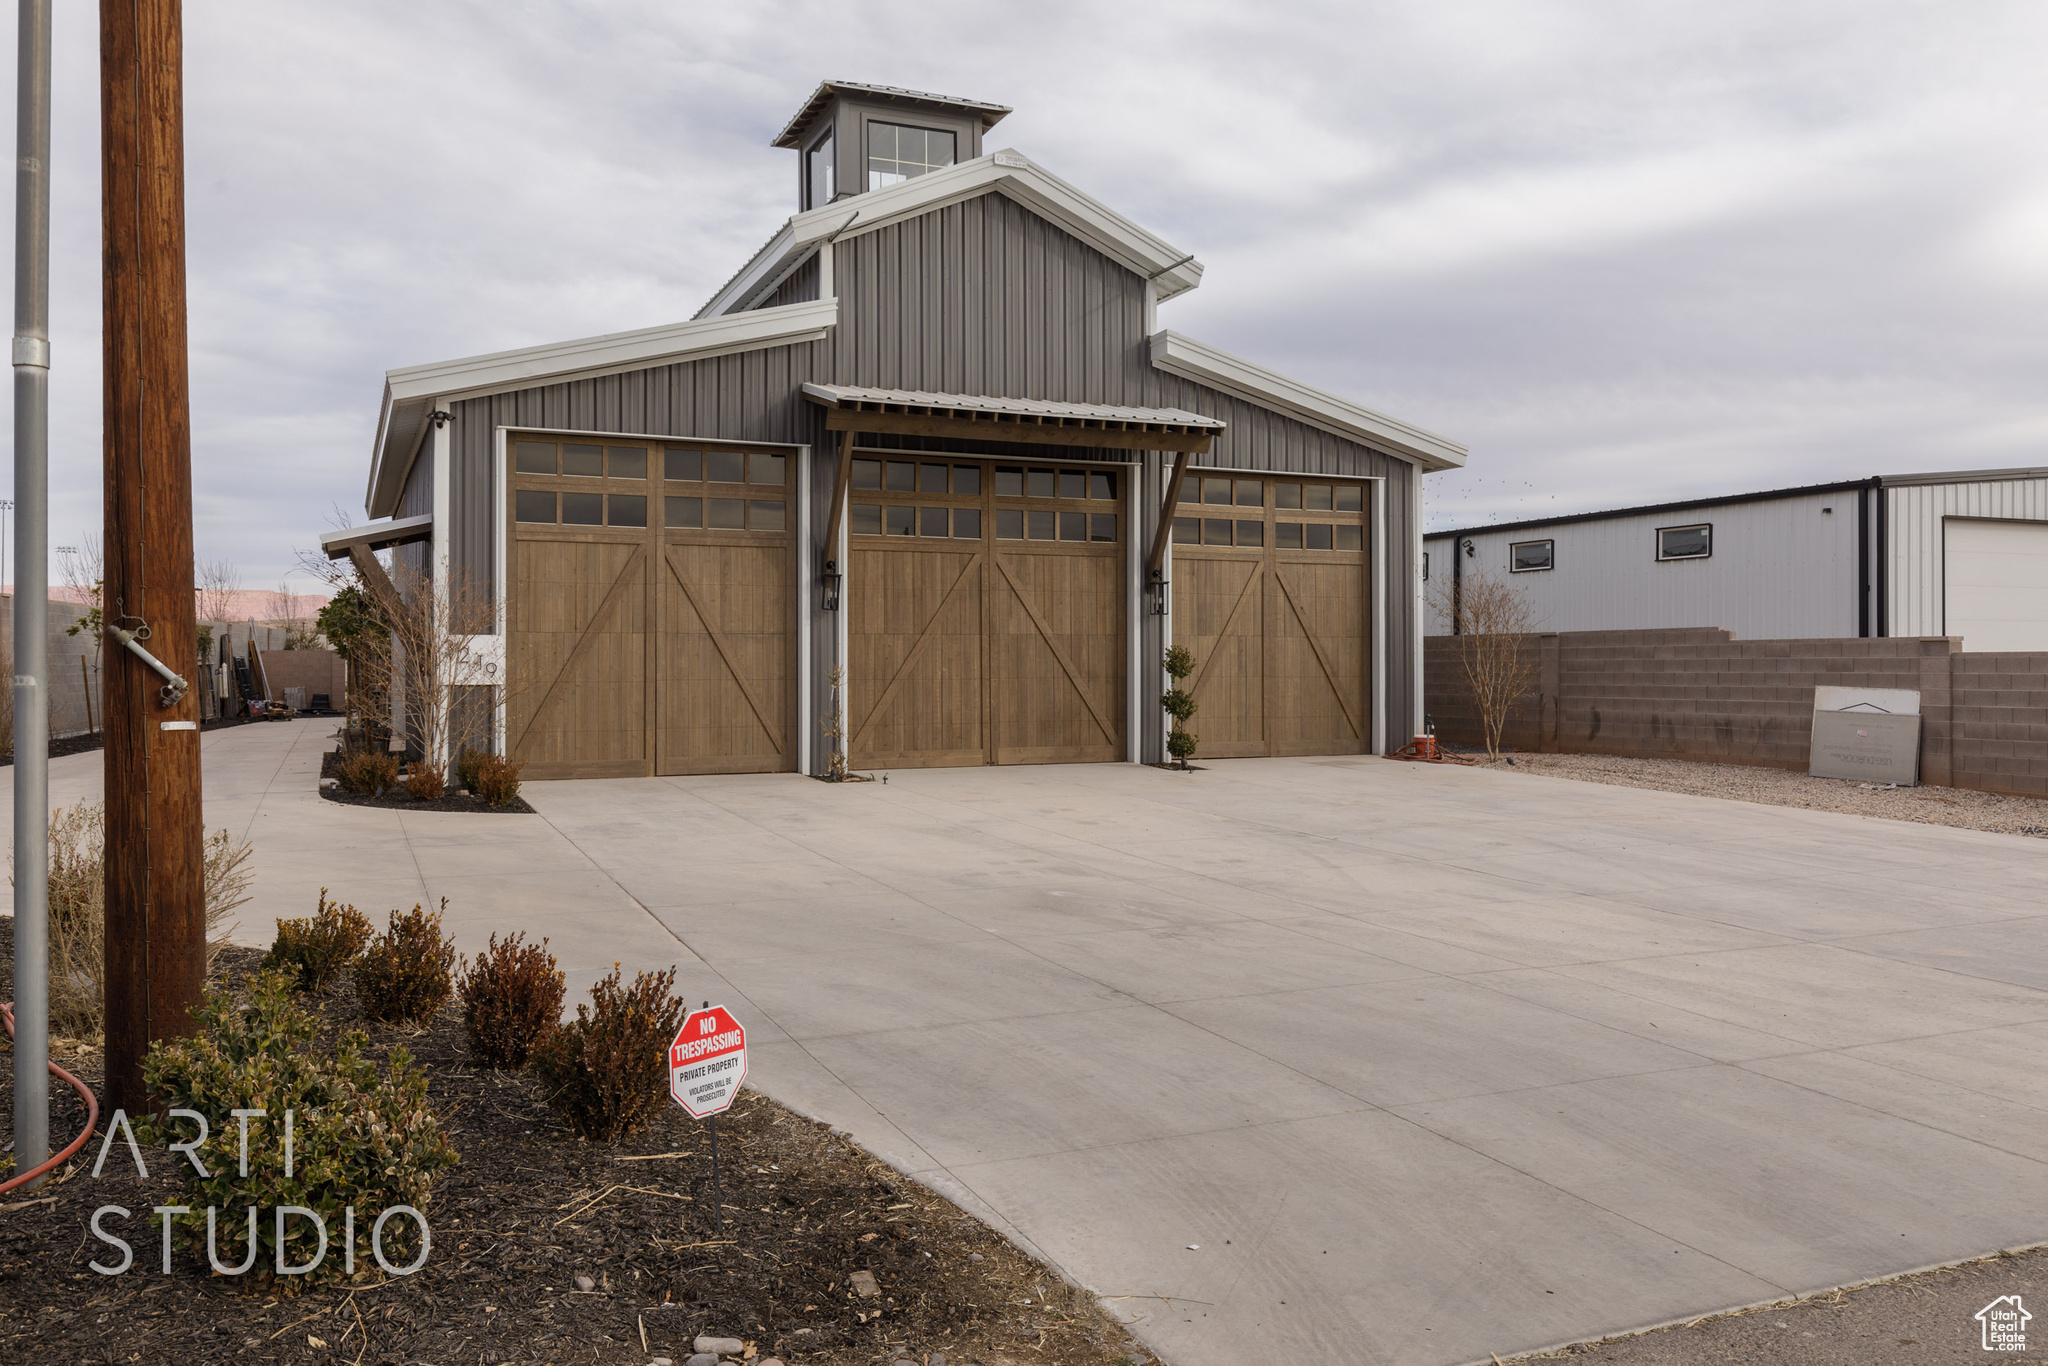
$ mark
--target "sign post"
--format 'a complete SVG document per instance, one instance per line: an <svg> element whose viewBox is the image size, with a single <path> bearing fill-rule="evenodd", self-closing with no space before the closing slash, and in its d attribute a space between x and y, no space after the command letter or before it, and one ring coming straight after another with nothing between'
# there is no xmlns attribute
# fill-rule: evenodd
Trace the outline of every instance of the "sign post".
<svg viewBox="0 0 2048 1366"><path fill-rule="evenodd" d="M692 1116L710 1122L715 1221L722 1233L722 1196L718 1166L716 1116L731 1106L747 1073L745 1030L723 1006L713 1007L707 1000L701 1009L688 1014L669 1050L671 1096Z"/></svg>

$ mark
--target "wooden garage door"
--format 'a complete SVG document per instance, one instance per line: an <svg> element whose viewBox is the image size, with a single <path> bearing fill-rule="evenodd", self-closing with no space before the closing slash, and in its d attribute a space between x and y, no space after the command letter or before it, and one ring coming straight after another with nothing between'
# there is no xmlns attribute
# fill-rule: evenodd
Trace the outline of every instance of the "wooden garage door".
<svg viewBox="0 0 2048 1366"><path fill-rule="evenodd" d="M596 443L514 438L511 491L509 748L536 778L770 771L792 767L794 611L790 541L792 461L787 453L693 444Z"/></svg>
<svg viewBox="0 0 2048 1366"><path fill-rule="evenodd" d="M846 691L852 764L871 768L1118 760L1125 757L1124 495L1122 470L925 457L857 457L849 503L850 560L847 581L850 662Z"/></svg>
<svg viewBox="0 0 2048 1366"><path fill-rule="evenodd" d="M1190 725L1205 757L1363 753L1369 746L1366 515L1370 500L1364 483L1191 475L1183 484L1173 532L1174 639L1196 655L1191 690L1200 710Z"/></svg>

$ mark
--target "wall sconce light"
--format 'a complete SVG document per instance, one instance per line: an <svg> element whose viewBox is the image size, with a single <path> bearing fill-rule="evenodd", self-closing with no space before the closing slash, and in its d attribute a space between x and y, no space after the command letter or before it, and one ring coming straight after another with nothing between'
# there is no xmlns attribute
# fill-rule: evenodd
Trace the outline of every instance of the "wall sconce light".
<svg viewBox="0 0 2048 1366"><path fill-rule="evenodd" d="M445 410L435 410L429 414L429 419L437 429L445 427L448 422L452 421L452 414Z"/></svg>
<svg viewBox="0 0 2048 1366"><path fill-rule="evenodd" d="M840 602L842 575L838 572L836 561L826 560L820 576L822 610L826 612L835 612L839 610Z"/></svg>
<svg viewBox="0 0 2048 1366"><path fill-rule="evenodd" d="M1169 613L1169 596L1170 584L1161 570L1152 570L1149 574L1147 589L1151 596L1151 611L1153 615L1164 616Z"/></svg>

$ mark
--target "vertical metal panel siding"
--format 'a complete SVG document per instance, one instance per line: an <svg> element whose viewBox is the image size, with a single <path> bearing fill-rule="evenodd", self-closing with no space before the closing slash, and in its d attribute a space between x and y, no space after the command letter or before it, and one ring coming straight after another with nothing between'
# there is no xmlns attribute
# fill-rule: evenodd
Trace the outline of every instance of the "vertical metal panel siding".
<svg viewBox="0 0 2048 1366"><path fill-rule="evenodd" d="M813 301L819 299L820 279L818 258L814 255L754 306L759 309Z"/></svg>
<svg viewBox="0 0 2048 1366"><path fill-rule="evenodd" d="M823 467L837 448L825 430L823 412L800 397L800 386L809 380L1069 401L1176 407L1224 419L1231 427L1200 465L1387 479L1387 716L1401 718L1412 711L1412 585L1408 560L1411 464L1192 382L1167 375L1151 366L1144 326L1144 282L1140 277L1002 195L992 193L832 246L841 322L826 339L456 402L456 557L477 583L490 583L493 551L489 461L494 430L501 425L686 435L813 445ZM819 508L829 495L830 478L820 469L813 488ZM815 659L830 659L830 640L821 626Z"/></svg>
<svg viewBox="0 0 2048 1366"><path fill-rule="evenodd" d="M1464 572L1505 576L1528 593L1539 631L1579 631L1708 627L1726 629L1743 639L1856 637L1859 605L1857 490L1596 520L1504 532L1470 532L1476 553L1464 561ZM1703 561L1657 561L1656 528L1703 523L1713 525L1713 554ZM1509 575L1508 547L1511 543L1545 539L1555 542L1553 570ZM1453 545L1449 537L1430 537L1431 587L1439 596L1449 591ZM1430 634L1447 634L1450 624L1434 609L1429 617Z"/></svg>
<svg viewBox="0 0 2048 1366"><path fill-rule="evenodd" d="M2048 479L2034 478L1944 483L1889 485L1885 488L1890 586L1890 634L1897 636L1939 635L1945 632L1943 519L1955 517L2048 521Z"/></svg>

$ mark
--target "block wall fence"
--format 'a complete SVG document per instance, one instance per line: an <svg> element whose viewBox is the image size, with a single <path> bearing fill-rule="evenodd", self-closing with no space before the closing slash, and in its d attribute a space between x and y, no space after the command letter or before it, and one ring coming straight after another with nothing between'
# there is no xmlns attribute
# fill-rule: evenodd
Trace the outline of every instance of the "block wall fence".
<svg viewBox="0 0 2048 1366"><path fill-rule="evenodd" d="M1962 653L1959 638L1739 640L1726 630L1703 628L1543 634L1531 637L1536 677L1509 719L1503 743L1510 749L1736 763L1806 770L1813 698L1816 686L1916 689L1922 694L1921 781L1927 784L2048 798L2048 653ZM1430 636L1425 651L1425 706L1442 739L1461 746L1484 743L1479 721L1452 636Z"/></svg>

